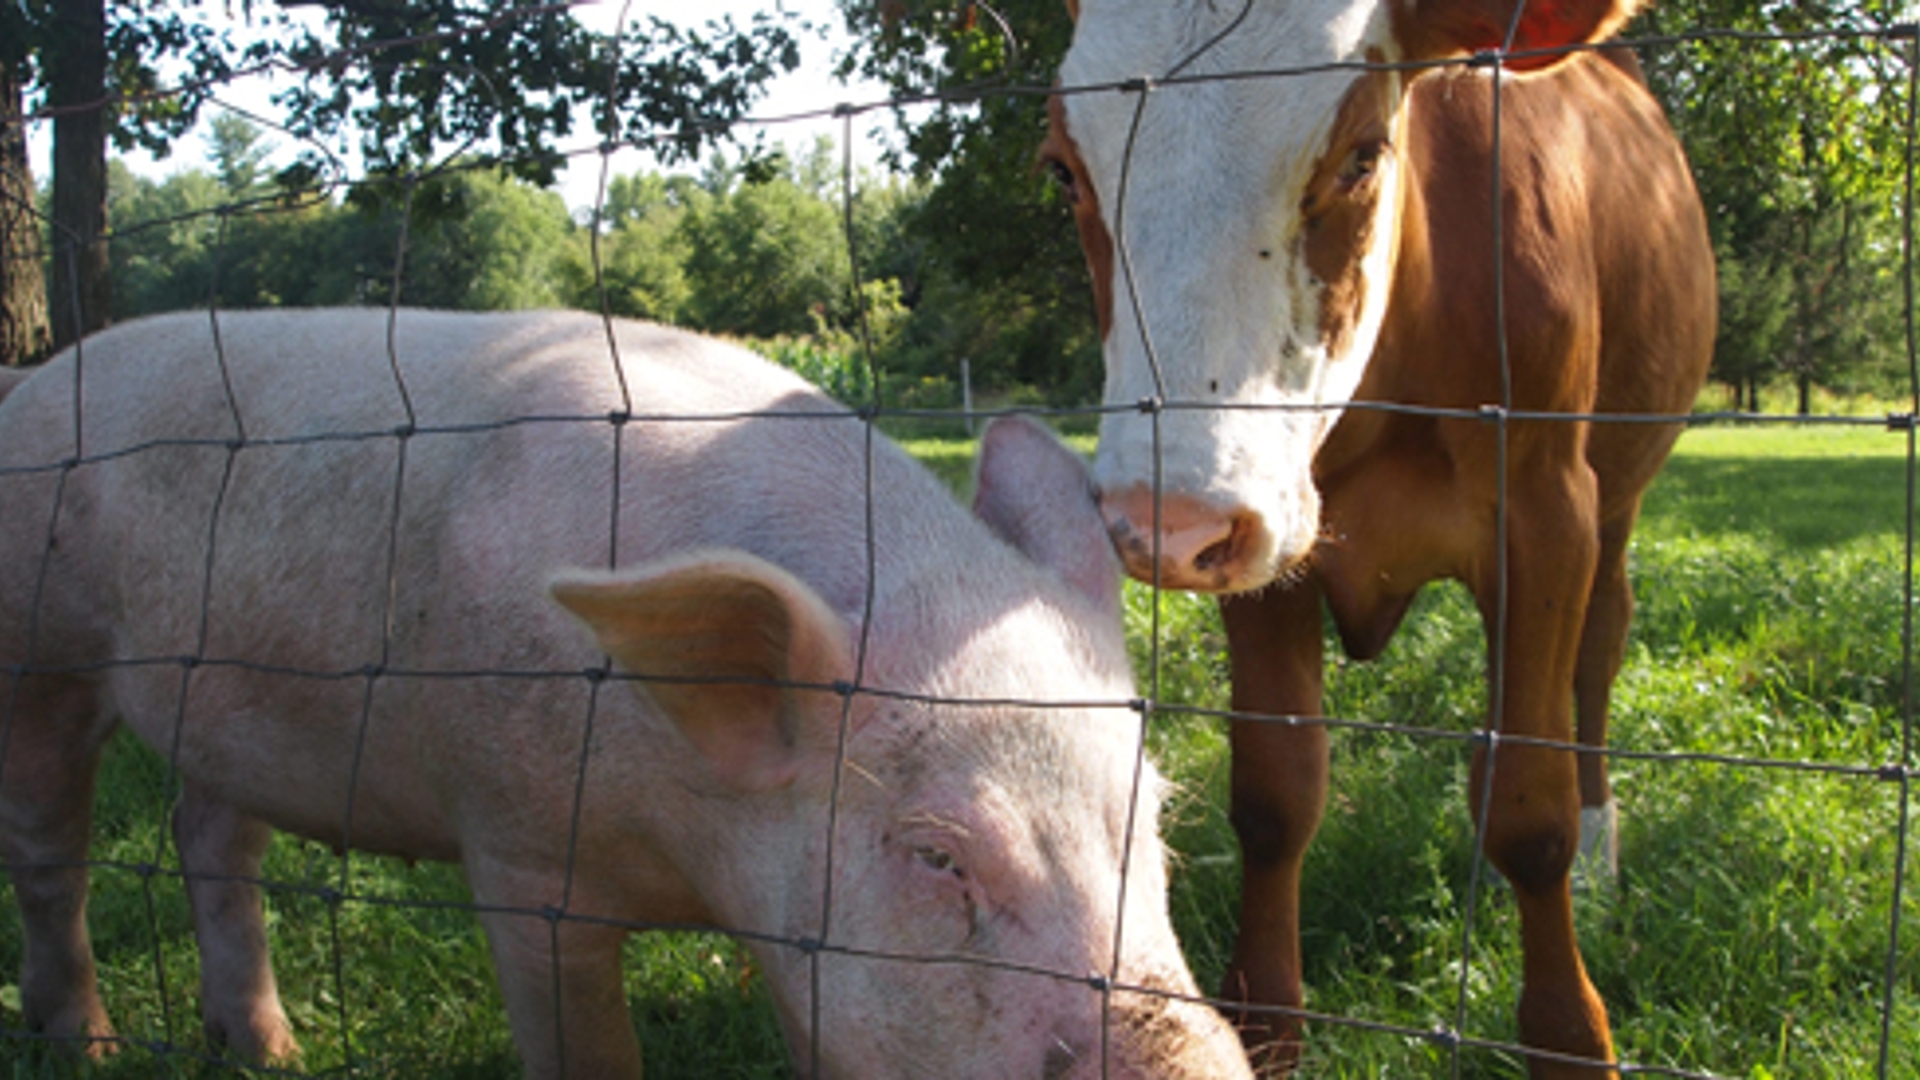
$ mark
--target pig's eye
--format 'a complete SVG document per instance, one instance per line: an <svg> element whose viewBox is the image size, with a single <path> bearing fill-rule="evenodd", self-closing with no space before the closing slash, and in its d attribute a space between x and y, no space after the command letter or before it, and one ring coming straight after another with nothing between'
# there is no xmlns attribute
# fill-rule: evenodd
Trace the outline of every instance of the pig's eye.
<svg viewBox="0 0 1920 1080"><path fill-rule="evenodd" d="M925 867L937 873L950 874L955 877L964 879L966 873L951 853L940 848L929 846L918 846L913 849L913 856Z"/></svg>

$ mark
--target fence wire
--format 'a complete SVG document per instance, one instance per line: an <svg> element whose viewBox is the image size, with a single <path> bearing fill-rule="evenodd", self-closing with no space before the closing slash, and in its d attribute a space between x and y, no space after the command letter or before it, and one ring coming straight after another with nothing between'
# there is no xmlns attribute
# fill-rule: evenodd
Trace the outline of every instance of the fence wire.
<svg viewBox="0 0 1920 1080"><path fill-rule="evenodd" d="M230 258L227 224L244 215L271 215L289 211L284 196L232 200L216 209L134 223L116 223L107 236L55 238L51 258L75 262L84 247L206 217L218 217L217 255L207 305L234 434L219 440L163 440L104 451L89 444L82 405L86 342L75 346L79 372L72 401L75 439L71 454L38 466L0 470L0 478L40 474L54 479L51 505L45 508L7 506L5 514L46 513L45 545L36 588L44 588L69 479L78 468L171 448L195 447L226 456L217 494L205 527L205 564L200 568L200 620L195 647L185 656L157 656L81 669L56 668L37 662L38 644L8 669L8 694L0 704L0 766L5 760L21 684L26 675L102 676L110 668L148 666L179 671L173 745L167 757L167 779L153 812L156 849L147 860L89 859L96 895L132 886L145 912L160 1030L112 1037L121 1048L151 1054L157 1060L223 1065L218 1053L193 1045L173 1011L177 989L168 986L162 890L188 884L166 825L180 787L179 737L196 674L226 667L287 680L358 684L362 687L359 731L363 741L380 688L395 681L504 679L588 686L573 809L573 833L565 839L569 857L561 903L536 909L492 908L457 899L394 895L363 889L353 842L353 797L360 791L361 748L355 747L342 826L343 844L329 873L308 879L194 879L251 883L281 901L304 899L323 906L331 939L332 1023L338 1028L340 1072L382 1074L390 1063L364 1057L352 1034L365 1025L357 1013L352 951L341 928L341 912L354 906L512 915L545 922L556 957L560 931L568 923L605 924L636 931L712 929L670 923L619 923L570 910L589 747L602 694L610 686L644 678L614 672L610 662L588 671L410 669L393 662L395 610L392 607L400 586L398 553L406 492L408 450L423 438L494 435L529 425L603 425L607 432L613 506L605 567L618 566L621 549L620 481L629 464L623 461L621 431L631 424L860 423L867 447L864 505L844 511L862 515L867 539L866 597L854 672L850 683L798 688L828 690L840 696L839 744L824 836L827 891L816 935L788 940L736 927L718 929L733 940L796 950L810 959L813 989L809 1075L819 1075L823 956L928 965L978 965L1096 990L1110 1006L1115 994L1165 995L1153 987L1128 985L1119 976L1120 938L1124 931L1124 895L1116 898L1113 964L1107 971L1067 971L977 956L893 953L845 944L831 891L848 734L856 700L909 699L929 704L975 707L1014 704L1034 709L1084 707L1131 709L1140 718L1128 828L1153 828L1153 822L1136 821L1150 731L1155 723L1265 723L1320 728L1365 737L1394 736L1457 749L1462 756L1482 748L1488 762L1487 792L1501 746L1531 746L1668 768L1702 764L1782 778L1815 777L1893 789L1892 808L1884 827L1894 836L1883 979L1878 987L1881 1027L1876 1076L1912 1076L1913 1063L1897 1057L1896 1016L1914 973L1903 968L1902 942L1914 935L1905 909L1911 846L1916 748L1914 694L1916 490L1920 488L1920 451L1915 450L1920 417L1920 330L1916 330L1913 261L1915 102L1920 102L1920 35L1910 25L1869 32L1830 29L1760 34L1703 27L1674 35L1629 40L1642 49L1667 48L1706 40L1806 43L1852 36L1883 39L1889 49L1901 49L1908 70L1907 97L1882 108L1902 108L1907 136L1902 218L1905 353L1912 408L1886 417L1765 415L1739 411L1698 412L1683 420L1689 427L1782 424L1809 427L1883 426L1904 437L1907 448L1898 745L1883 760L1833 761L1700 750L1600 748L1502 734L1499 666L1506 654L1504 617L1488 628L1490 719L1488 728L1466 731L1366 716L1273 716L1163 701L1161 680L1169 643L1156 582L1149 605L1143 696L1129 701L1005 701L999 699L931 698L867 683L867 628L872 624L876 518L889 512L873 487L873 448L883 419L964 419L970 421L1011 412L1039 413L1056 420L1130 410L1150 413L1155 453L1155 498L1159 500L1160 417L1167 412L1222 408L1222 405L1168 399L1150 324L1133 287L1124 230L1117 255L1157 388L1156 399L1140 405L979 411L889 407L882 398L881 362L868 323L861 278L864 258L856 239L855 119L924 105L963 105L998 96L1031 98L1038 109L1049 95L1123 93L1135 96L1135 129L1151 95L1182 85L1218 80L1280 80L1328 70L1326 67L1189 74L1186 69L1201 54L1237 30L1251 5L1182 64L1154 77L1097 86L973 85L846 104L828 110L762 114L729 124L696 122L649 136L619 139L610 129L592 143L562 151L569 160L598 158L600 181L588 231L611 367L626 403L614 416L522 415L487 424L424 425L414 411L393 326L404 317L399 301L408 266L408 214L400 215L386 305L388 312L387 362L407 419L398 430L343 430L292 438L250 434L220 348L222 314L218 268ZM614 154L697 133L717 135L728 129L779 133L783 128L829 118L843 123L840 204L870 390L867 400L850 402L857 414L669 414L643 408L629 388L607 295L600 239ZM393 467L386 527L384 607L379 652L367 664L336 670L277 669L213 655L208 648L208 623L228 483L243 451L351 442L391 447ZM1477 859L1469 877L1464 931L1458 944L1459 979L1445 1021L1419 1026L1310 1010L1276 1010L1297 1013L1317 1029L1337 1029L1428 1045L1459 1076L1469 1053L1483 1050L1531 1061L1560 1060L1538 1049L1469 1030L1480 893L1494 887ZM1382 412L1484 422L1496 430L1503 462L1512 423L1673 424L1671 415L1540 413L1515 408L1503 337L1501 400L1468 411L1389 402L1364 402L1349 407ZM377 64L386 53L456 34L480 34L565 6L510 9L485 23L443 34L373 42L314 62L307 69ZM314 200L335 199L352 186L393 182L410 208L414 191L432 177L478 166L460 160L468 145L449 154L440 163L393 179L352 175L335 157L334 172L307 195ZM1345 71L1472 65L1491 69L1497 118L1501 59L1534 55L1517 49L1447 63L1334 65ZM144 101L216 90L221 85L287 69L282 66L245 69L216 82L194 80L141 95ZM49 1041L48 1035L17 1029L15 1014L0 1010L0 1053L16 1052ZM1630 1061L1634 1047L1624 1045L1617 1075L1712 1076L1680 1065ZM129 98L38 110L26 118L30 126L81 109L106 109L130 104ZM1497 233L1488 241L1499 281L1501 196L1496 177L1492 198ZM1125 220L1130 171L1123 171L1115 213ZM246 1071L270 1075L307 1075L297 1067L249 1067ZM36 593L28 641L38 642L42 609ZM1505 467L1501 467L1500 536L1506 536ZM1503 289L1495 284L1496 325L1505 326ZM564 1039L556 963L554 1009ZM1484 831L1488 802L1473 810ZM262 124L271 121L225 104Z"/></svg>

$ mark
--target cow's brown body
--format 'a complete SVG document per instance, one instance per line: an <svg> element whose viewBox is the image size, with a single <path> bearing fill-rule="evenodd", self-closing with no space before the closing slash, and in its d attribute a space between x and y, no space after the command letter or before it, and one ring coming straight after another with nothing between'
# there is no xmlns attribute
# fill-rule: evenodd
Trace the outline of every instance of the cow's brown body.
<svg viewBox="0 0 1920 1080"><path fill-rule="evenodd" d="M1348 410L1315 460L1326 533L1298 584L1226 601L1236 710L1285 716L1321 713L1321 602L1326 602L1348 654L1370 659L1384 648L1419 586L1440 577L1464 581L1484 614L1500 732L1565 742L1574 731L1569 706L1577 700L1579 743L1605 746L1609 689L1621 662L1632 606L1625 556L1641 498L1680 431L1679 424L1531 418L1531 414L1685 414L1705 378L1715 329L1715 276L1702 212L1682 155L1650 97L1618 64L1590 56L1503 87L1502 128L1506 390L1494 311L1490 85L1480 74L1437 74L1415 84L1410 105L1414 172L1389 315L1357 400L1462 410L1447 417L1362 406ZM1497 751L1484 850L1516 887L1530 972L1521 1028L1530 1042L1582 1054L1605 1049L1606 1024L1574 945L1568 879L1577 786L1581 806L1600 808L1610 800L1605 757L1506 744ZM1297 875L1326 793L1327 743L1323 729L1243 722L1234 729L1234 810L1247 860L1242 931L1228 993L1256 1003L1301 1004ZM1506 422L1481 407L1507 405Z"/></svg>
<svg viewBox="0 0 1920 1080"><path fill-rule="evenodd" d="M1351 656L1379 655L1422 584L1453 577L1472 590L1488 631L1492 738L1475 751L1472 806L1485 854L1513 888L1526 958L1518 1021L1534 1077L1592 1076L1614 1059L1609 1024L1574 941L1570 880L1585 809L1611 809L1604 757L1605 746L1609 689L1620 665L1632 607L1625 556L1643 492L1665 459L1707 371L1716 327L1714 263L1703 212L1680 147L1626 50L1545 55L1526 50L1604 41L1634 7L1619 0L1424 0L1420 3L1331 0L1173 8L1143 0L1068 0L1078 23L1062 84L1093 89L1145 73L1167 81L1056 98L1043 151L1074 208L1105 333L1109 406L1154 397L1170 406L1140 418L1109 409L1095 466L1109 529L1130 572L1157 585L1223 592L1237 713L1307 718L1322 714L1323 604ZM1327 796L1326 729L1250 718L1234 723L1233 816L1246 856L1241 934L1224 993L1248 1004L1244 1031L1292 1061L1300 1032L1299 872ZM1497 75L1493 64L1420 67L1507 44L1520 50Z"/></svg>

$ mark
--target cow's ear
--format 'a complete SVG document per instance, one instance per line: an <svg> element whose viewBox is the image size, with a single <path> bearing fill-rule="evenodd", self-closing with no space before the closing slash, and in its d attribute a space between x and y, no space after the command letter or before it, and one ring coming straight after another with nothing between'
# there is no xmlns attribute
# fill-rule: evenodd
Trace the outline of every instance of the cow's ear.
<svg viewBox="0 0 1920 1080"><path fill-rule="evenodd" d="M1558 49L1606 40L1635 13L1641 0L1394 0L1393 28L1407 60L1435 60L1506 47L1511 29L1513 51ZM1563 53L1509 59L1507 66L1519 70L1539 70L1559 62Z"/></svg>
<svg viewBox="0 0 1920 1080"><path fill-rule="evenodd" d="M742 791L767 790L793 782L810 752L830 746L838 725L840 699L831 689L837 680L851 679L851 630L811 588L779 567L738 551L710 551L612 573L571 572L551 582L552 596L587 624L602 650L628 672L642 677L641 687L727 785Z"/></svg>
<svg viewBox="0 0 1920 1080"><path fill-rule="evenodd" d="M1118 613L1120 578L1119 564L1099 510L1096 492L1085 461L1037 421L1019 415L997 418L984 432L976 472L975 513L1000 537L1035 562L1052 570L1104 612Z"/></svg>

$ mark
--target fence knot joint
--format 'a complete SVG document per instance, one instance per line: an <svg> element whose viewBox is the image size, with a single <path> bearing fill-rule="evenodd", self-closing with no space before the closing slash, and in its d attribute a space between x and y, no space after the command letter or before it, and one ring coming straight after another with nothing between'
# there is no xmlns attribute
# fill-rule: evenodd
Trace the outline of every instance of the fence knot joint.
<svg viewBox="0 0 1920 1080"><path fill-rule="evenodd" d="M1456 1030L1443 1026L1436 1026L1427 1033L1426 1037L1429 1042L1441 1048L1450 1050L1459 1048L1462 1044L1462 1037Z"/></svg>
<svg viewBox="0 0 1920 1080"><path fill-rule="evenodd" d="M1894 23L1883 31L1883 36L1888 40L1911 40L1920 35L1920 25L1913 22Z"/></svg>
<svg viewBox="0 0 1920 1080"><path fill-rule="evenodd" d="M1104 994L1111 992L1113 988L1113 982L1105 973L1093 972L1086 977L1086 984L1095 991Z"/></svg>
<svg viewBox="0 0 1920 1080"><path fill-rule="evenodd" d="M1894 783L1905 783L1913 777L1914 771L1912 767L1898 762L1884 765L1877 770L1876 775L1879 780Z"/></svg>
<svg viewBox="0 0 1920 1080"><path fill-rule="evenodd" d="M1158 396L1147 396L1139 399L1136 403L1136 410L1143 415L1155 415L1162 411L1164 404Z"/></svg>
<svg viewBox="0 0 1920 1080"><path fill-rule="evenodd" d="M614 410L609 413L607 418L610 424L616 428L621 428L633 419L631 412L626 410Z"/></svg>
<svg viewBox="0 0 1920 1080"><path fill-rule="evenodd" d="M1888 430L1898 432L1915 430L1916 424L1916 416L1913 412L1896 413L1887 414L1886 425Z"/></svg>
<svg viewBox="0 0 1920 1080"><path fill-rule="evenodd" d="M1155 84L1153 78L1146 76L1140 76L1123 81L1116 88L1124 93L1139 93L1143 94L1150 93L1154 88Z"/></svg>
<svg viewBox="0 0 1920 1080"><path fill-rule="evenodd" d="M1467 67L1471 69L1498 67L1503 63L1505 52L1499 49L1488 49L1476 52L1467 60Z"/></svg>

